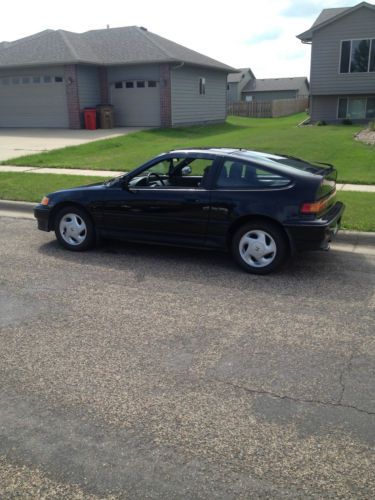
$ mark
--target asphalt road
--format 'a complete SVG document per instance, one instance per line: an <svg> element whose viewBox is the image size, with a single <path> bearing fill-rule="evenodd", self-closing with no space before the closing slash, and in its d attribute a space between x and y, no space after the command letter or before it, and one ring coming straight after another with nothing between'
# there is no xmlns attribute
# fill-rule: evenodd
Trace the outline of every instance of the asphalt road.
<svg viewBox="0 0 375 500"><path fill-rule="evenodd" d="M34 221L0 217L0 498L55 498L208 499L337 497L373 498L375 494L375 403L374 252L369 238L369 247L353 253L346 244L327 253L307 253L279 273L265 277L250 276L238 269L227 255L177 249L108 243L86 254L75 254L59 249L52 235L37 231Z"/></svg>

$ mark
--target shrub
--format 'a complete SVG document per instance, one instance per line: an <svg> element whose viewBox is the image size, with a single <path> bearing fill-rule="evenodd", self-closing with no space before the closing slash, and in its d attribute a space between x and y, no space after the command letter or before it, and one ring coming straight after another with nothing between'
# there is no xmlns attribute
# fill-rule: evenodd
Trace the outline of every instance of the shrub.
<svg viewBox="0 0 375 500"><path fill-rule="evenodd" d="M368 125L369 130L371 131L375 131L375 120L371 121L370 121Z"/></svg>
<svg viewBox="0 0 375 500"><path fill-rule="evenodd" d="M321 121L319 121L315 124L318 126L325 126L328 124L323 120Z"/></svg>
<svg viewBox="0 0 375 500"><path fill-rule="evenodd" d="M351 119L345 118L347 119L343 119L341 123L343 124L341 125L352 125L353 123Z"/></svg>

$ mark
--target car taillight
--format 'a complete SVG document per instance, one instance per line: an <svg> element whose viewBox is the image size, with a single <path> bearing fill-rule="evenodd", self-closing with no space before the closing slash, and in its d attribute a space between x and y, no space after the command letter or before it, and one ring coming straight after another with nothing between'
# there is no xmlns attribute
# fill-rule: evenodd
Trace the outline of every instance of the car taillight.
<svg viewBox="0 0 375 500"><path fill-rule="evenodd" d="M335 192L328 197L322 199L318 201L310 203L303 203L300 210L302 214L316 214L322 212L329 204L332 199L335 195Z"/></svg>

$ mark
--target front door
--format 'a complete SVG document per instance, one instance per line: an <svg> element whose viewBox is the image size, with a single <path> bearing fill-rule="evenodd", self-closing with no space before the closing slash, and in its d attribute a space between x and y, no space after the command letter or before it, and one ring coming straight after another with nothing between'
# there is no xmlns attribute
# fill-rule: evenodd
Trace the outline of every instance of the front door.
<svg viewBox="0 0 375 500"><path fill-rule="evenodd" d="M206 183L208 169L213 163L213 159L170 157L154 164L136 175L131 179L126 187L114 190L113 194L103 209L103 222L105 227L130 239L190 245L205 245L210 209L210 191Z"/></svg>

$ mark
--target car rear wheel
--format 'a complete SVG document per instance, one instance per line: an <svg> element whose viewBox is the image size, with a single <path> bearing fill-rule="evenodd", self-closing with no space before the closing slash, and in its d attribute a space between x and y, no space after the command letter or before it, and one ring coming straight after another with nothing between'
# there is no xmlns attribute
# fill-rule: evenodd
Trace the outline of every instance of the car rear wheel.
<svg viewBox="0 0 375 500"><path fill-rule="evenodd" d="M95 231L93 223L89 215L81 208L74 206L66 206L57 215L55 219L55 232L58 242L65 248L74 251L83 251L93 246L95 241Z"/></svg>
<svg viewBox="0 0 375 500"><path fill-rule="evenodd" d="M253 221L243 226L236 232L232 241L232 254L239 265L248 272L256 274L267 274L277 269L286 259L288 252L288 245L285 235L281 229L271 223L263 221Z"/></svg>

